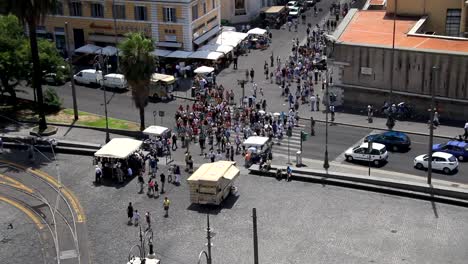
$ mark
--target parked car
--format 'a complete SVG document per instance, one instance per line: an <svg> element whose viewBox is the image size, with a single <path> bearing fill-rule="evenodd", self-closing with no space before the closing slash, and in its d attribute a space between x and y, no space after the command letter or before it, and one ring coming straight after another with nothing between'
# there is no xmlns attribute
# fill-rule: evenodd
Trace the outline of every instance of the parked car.
<svg viewBox="0 0 468 264"><path fill-rule="evenodd" d="M363 142L367 142L370 141L378 143L383 144L389 149L393 151L402 151L407 150L410 148L411 142L410 138L404 133L395 131L388 131L383 133L370 135L365 138Z"/></svg>
<svg viewBox="0 0 468 264"><path fill-rule="evenodd" d="M47 72L45 71L43 72L44 74L42 79L44 83L52 85L62 85L66 83L66 82L70 80L69 75L68 67L61 65L51 72Z"/></svg>
<svg viewBox="0 0 468 264"><path fill-rule="evenodd" d="M297 1L290 1L287 3L287 6L290 10L292 7L296 7L297 5Z"/></svg>
<svg viewBox="0 0 468 264"><path fill-rule="evenodd" d="M463 161L468 158L468 143L463 141L452 140L445 143L438 144L434 144L432 148L433 152L443 152L451 154L455 156L459 161Z"/></svg>
<svg viewBox="0 0 468 264"><path fill-rule="evenodd" d="M306 6L311 7L312 7L316 4L315 0L306 0Z"/></svg>
<svg viewBox="0 0 468 264"><path fill-rule="evenodd" d="M290 8L289 9L289 17L295 18L299 18L298 17L300 14L300 7L295 6Z"/></svg>
<svg viewBox="0 0 468 264"><path fill-rule="evenodd" d="M112 73L113 74L108 74L104 76L104 86L110 88L119 89L123 90L128 88L128 84L126 80L124 75Z"/></svg>
<svg viewBox="0 0 468 264"><path fill-rule="evenodd" d="M358 146L347 149L344 155L347 161L351 162L355 160L360 161L368 161L372 162L375 166L379 166L388 159L388 153L386 149L385 145L378 143L372 143L371 150L369 147L369 143L365 142Z"/></svg>
<svg viewBox="0 0 468 264"><path fill-rule="evenodd" d="M96 85L100 85L102 80L102 72L94 69L86 69L81 71L74 75L74 80L76 84Z"/></svg>
<svg viewBox="0 0 468 264"><path fill-rule="evenodd" d="M452 154L441 152L434 152L432 156L432 169L442 171L446 174L449 174L457 170L459 165L458 161ZM429 155L424 154L417 156L414 160L414 166L418 169L428 169L428 163Z"/></svg>

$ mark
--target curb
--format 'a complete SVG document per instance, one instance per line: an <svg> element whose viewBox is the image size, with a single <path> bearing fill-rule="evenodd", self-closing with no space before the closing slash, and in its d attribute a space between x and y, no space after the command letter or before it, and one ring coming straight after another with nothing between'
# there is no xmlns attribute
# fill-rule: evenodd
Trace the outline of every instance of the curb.
<svg viewBox="0 0 468 264"><path fill-rule="evenodd" d="M305 182L311 182L335 185L352 188L362 189L395 194L434 200L434 199L448 203L452 203L463 206L468 206L468 190L461 190L460 188L441 186L436 186L420 183L402 180L396 180L385 178L379 178L372 176L361 176L356 174L346 173L336 173L338 172L329 173L318 170L311 169L307 171L294 168L293 170L292 179ZM252 165L249 169L250 173L263 176L275 177L274 170L281 167L284 171L286 167L278 166L273 166L268 172L260 171L258 165Z"/></svg>
<svg viewBox="0 0 468 264"><path fill-rule="evenodd" d="M346 126L352 127L373 129L380 130L385 130L385 128L381 128L356 124L342 122L338 122L334 121L333 124L337 125ZM393 129L392 131L400 132L408 134L423 136L429 136L429 134L427 133L418 132L406 130ZM452 139L455 137L451 137L444 135L438 135L434 134L434 137L436 137L448 139ZM321 119L315 119L314 117L314 121L317 122L322 123L326 123L326 121ZM310 121L310 118L298 117L302 120L306 120ZM328 123L330 123L331 124L330 120Z"/></svg>

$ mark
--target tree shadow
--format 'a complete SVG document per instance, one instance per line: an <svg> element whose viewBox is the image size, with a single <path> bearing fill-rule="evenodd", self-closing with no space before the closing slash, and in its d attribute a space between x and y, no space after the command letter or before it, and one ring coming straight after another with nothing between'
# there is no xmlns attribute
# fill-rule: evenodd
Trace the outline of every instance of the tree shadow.
<svg viewBox="0 0 468 264"><path fill-rule="evenodd" d="M216 215L220 213L223 209L232 209L234 205L239 198L239 195L231 194L219 205L213 205L209 204L205 205L192 203L187 209L193 211L195 211L201 214L207 214Z"/></svg>

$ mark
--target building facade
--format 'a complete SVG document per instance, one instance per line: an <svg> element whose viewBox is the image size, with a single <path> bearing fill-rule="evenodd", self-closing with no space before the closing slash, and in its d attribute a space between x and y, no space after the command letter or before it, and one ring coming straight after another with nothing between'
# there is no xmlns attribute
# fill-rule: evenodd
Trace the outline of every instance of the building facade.
<svg viewBox="0 0 468 264"><path fill-rule="evenodd" d="M205 42L216 35L220 29L221 13L219 0L149 0L145 1L133 0L60 0L54 13L47 17L44 22L37 30L38 34L55 41L58 49L65 49L65 21L69 26L68 38L70 41L71 51L87 44L94 44L98 46L115 46L115 43L121 41L126 33L139 31L154 40L157 48L176 50L192 51Z"/></svg>
<svg viewBox="0 0 468 264"><path fill-rule="evenodd" d="M425 32L433 32L437 35L457 36L468 37L468 0L413 0L409 1L405 0L387 0L387 5L386 9L388 14L396 13L399 16L411 16L416 17L427 16L428 18L424 28Z"/></svg>
<svg viewBox="0 0 468 264"><path fill-rule="evenodd" d="M221 0L221 18L228 21L230 23L235 24L242 23L246 23L254 19L259 15L259 11L264 7L278 4L281 1L277 0Z"/></svg>

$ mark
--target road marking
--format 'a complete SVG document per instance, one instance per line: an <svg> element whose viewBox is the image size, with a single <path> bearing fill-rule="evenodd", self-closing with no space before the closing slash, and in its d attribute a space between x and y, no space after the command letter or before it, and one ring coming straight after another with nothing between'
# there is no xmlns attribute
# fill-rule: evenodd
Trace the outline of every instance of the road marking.
<svg viewBox="0 0 468 264"><path fill-rule="evenodd" d="M77 216L77 222L84 222L86 219L85 215L84 210L76 197L68 188L63 185L60 185L55 178L48 174L42 171L31 168L25 167L25 166L8 161L4 160L0 160L0 163L4 163L21 169L28 172L38 176L45 180L54 186L61 191L61 192L70 203Z"/></svg>
<svg viewBox="0 0 468 264"><path fill-rule="evenodd" d="M33 211L28 208L17 202L2 196L0 196L0 201L3 201L17 208L23 212L35 223L38 228L38 229L42 230L44 227L44 225L40 219L37 215L36 212Z"/></svg>
<svg viewBox="0 0 468 264"><path fill-rule="evenodd" d="M33 193L34 191L30 188L26 186L20 182L12 178L2 174L0 174L0 178L6 180L4 181L0 181L0 184L2 184L14 187L25 191L29 193Z"/></svg>
<svg viewBox="0 0 468 264"><path fill-rule="evenodd" d="M336 157L333 161L337 163L342 163L345 159L345 153L349 148L348 146L342 153ZM364 136L351 146L352 147L354 147L361 144L367 136L376 132L376 130L372 130L372 131Z"/></svg>

